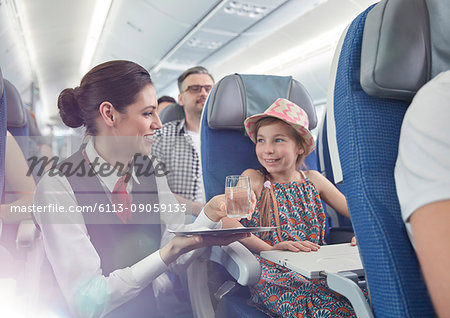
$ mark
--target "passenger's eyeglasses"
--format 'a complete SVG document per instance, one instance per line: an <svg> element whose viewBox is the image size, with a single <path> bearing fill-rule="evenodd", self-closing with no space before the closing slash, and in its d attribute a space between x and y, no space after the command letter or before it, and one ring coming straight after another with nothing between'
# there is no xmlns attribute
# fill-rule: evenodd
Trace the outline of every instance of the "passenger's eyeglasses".
<svg viewBox="0 0 450 318"><path fill-rule="evenodd" d="M205 88L206 93L209 93L211 91L212 87L212 85L189 85L184 91L184 92L188 91L192 93L200 93L203 87L204 90Z"/></svg>

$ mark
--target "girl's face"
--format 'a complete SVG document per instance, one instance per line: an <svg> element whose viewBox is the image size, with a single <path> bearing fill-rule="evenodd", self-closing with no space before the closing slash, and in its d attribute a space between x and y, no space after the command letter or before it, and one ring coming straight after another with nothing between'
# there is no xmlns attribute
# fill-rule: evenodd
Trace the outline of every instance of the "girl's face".
<svg viewBox="0 0 450 318"><path fill-rule="evenodd" d="M293 175L297 167L297 158L304 153L303 148L298 145L291 128L288 124L279 121L261 126L257 133L256 154L259 161L262 165L273 177L282 176L289 176Z"/></svg>
<svg viewBox="0 0 450 318"><path fill-rule="evenodd" d="M138 153L149 155L154 136L155 130L162 128L162 124L156 111L157 105L156 93L153 85L149 84L138 93L136 101L128 106L125 114L118 114L118 120L116 126L116 136L122 137L120 144L133 154Z"/></svg>

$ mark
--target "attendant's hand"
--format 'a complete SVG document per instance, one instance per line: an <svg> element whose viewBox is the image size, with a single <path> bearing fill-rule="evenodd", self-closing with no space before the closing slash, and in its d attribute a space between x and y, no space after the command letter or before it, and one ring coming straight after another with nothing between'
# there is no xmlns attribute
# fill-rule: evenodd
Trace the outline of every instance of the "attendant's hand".
<svg viewBox="0 0 450 318"><path fill-rule="evenodd" d="M320 247L321 246L317 244L309 241L284 241L272 246L272 250L284 250L296 252L300 252L300 251L304 252L317 251Z"/></svg>
<svg viewBox="0 0 450 318"><path fill-rule="evenodd" d="M351 240L351 246L356 246L357 245L357 241L355 236L353 236Z"/></svg>
<svg viewBox="0 0 450 318"><path fill-rule="evenodd" d="M215 222L219 222L222 218L226 217L225 195L223 193L222 195L218 195L209 200L206 204L204 208L204 212L209 219Z"/></svg>
<svg viewBox="0 0 450 318"><path fill-rule="evenodd" d="M181 236L177 236L173 237L169 243L160 250L160 255L165 264L169 264L178 258L179 256L192 250L204 247L218 245L227 245L235 241L243 239L250 236L250 233L242 233L240 234L233 234L221 236L206 235L204 236L196 235L187 237Z"/></svg>

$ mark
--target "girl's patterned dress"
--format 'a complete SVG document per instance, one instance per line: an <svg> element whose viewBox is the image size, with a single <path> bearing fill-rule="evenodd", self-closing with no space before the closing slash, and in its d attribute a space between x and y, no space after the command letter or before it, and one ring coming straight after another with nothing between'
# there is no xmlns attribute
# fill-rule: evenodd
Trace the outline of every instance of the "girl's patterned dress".
<svg viewBox="0 0 450 318"><path fill-rule="evenodd" d="M354 311L346 298L328 289L325 281L321 279L308 279L298 273L264 259L256 255L260 262L262 271L260 280L256 285L251 287L251 300L261 310L272 315L284 317L355 317ZM272 184L278 206L282 237L283 241L296 241L307 240L319 244L324 244L325 215L317 189L309 179L305 178L303 182L276 183ZM251 220L241 219L242 224L247 227L259 226L259 213L261 196L260 196ZM276 231L273 231L265 242L272 246L280 242ZM272 226L276 226L272 207L271 220Z"/></svg>

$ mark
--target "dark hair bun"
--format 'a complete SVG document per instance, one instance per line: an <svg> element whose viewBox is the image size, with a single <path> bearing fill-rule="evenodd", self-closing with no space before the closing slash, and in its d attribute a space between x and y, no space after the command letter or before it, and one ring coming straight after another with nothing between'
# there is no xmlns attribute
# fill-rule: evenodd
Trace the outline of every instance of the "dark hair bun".
<svg viewBox="0 0 450 318"><path fill-rule="evenodd" d="M82 126L84 122L83 118L81 116L81 111L79 106L77 100L75 93L75 90L71 88L68 88L63 90L60 94L58 98L58 105L60 116L63 122L68 126L72 128L76 128Z"/></svg>

